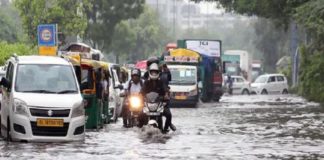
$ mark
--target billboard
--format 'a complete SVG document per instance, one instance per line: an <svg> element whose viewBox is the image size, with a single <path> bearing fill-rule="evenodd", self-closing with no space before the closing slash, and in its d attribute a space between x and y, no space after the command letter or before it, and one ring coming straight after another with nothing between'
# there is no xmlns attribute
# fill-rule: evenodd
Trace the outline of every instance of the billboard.
<svg viewBox="0 0 324 160"><path fill-rule="evenodd" d="M221 41L215 40L186 40L185 42L186 48L200 53L201 54L212 57L220 57L221 55Z"/></svg>

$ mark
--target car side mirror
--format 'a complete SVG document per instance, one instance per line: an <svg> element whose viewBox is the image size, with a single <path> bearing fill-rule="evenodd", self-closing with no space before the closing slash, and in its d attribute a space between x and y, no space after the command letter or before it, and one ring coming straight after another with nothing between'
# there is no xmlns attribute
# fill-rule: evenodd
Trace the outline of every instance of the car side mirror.
<svg viewBox="0 0 324 160"><path fill-rule="evenodd" d="M199 81L198 84L198 89L202 89L203 87L202 81Z"/></svg>
<svg viewBox="0 0 324 160"><path fill-rule="evenodd" d="M4 77L2 77L0 83L0 85L4 86L5 88L10 89L10 84L9 80L8 80Z"/></svg>

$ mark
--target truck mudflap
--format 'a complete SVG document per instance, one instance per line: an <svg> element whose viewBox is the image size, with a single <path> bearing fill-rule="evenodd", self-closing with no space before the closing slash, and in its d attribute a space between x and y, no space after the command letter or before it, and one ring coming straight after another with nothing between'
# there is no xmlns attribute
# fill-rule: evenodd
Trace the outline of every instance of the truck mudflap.
<svg viewBox="0 0 324 160"><path fill-rule="evenodd" d="M221 84L214 84L213 91L214 97L213 95L213 100L217 102L219 102L220 99L223 94L223 89Z"/></svg>

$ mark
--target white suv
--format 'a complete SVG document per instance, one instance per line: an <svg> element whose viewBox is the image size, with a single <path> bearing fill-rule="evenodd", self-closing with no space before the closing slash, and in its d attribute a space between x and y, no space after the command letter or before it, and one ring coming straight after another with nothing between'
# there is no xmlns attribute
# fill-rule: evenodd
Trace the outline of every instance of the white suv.
<svg viewBox="0 0 324 160"><path fill-rule="evenodd" d="M3 96L1 112L1 133L7 140L20 141L58 142L61 141L77 141L84 140L85 136L85 117L83 99L81 95L74 70L72 64L63 58L42 56L14 56L9 59L5 65L6 75L1 81Z"/></svg>
<svg viewBox="0 0 324 160"><path fill-rule="evenodd" d="M257 78L254 83L251 84L251 85L253 92L257 93L258 94L268 94L272 93L288 94L288 86L286 77L282 74L268 74L266 75L262 75Z"/></svg>

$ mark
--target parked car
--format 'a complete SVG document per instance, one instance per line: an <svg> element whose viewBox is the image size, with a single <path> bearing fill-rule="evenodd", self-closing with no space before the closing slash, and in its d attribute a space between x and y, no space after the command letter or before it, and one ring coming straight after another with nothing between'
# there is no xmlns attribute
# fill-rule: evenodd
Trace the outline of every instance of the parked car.
<svg viewBox="0 0 324 160"><path fill-rule="evenodd" d="M0 69L0 79L1 81L2 77L5 77L5 71L3 66L1 66ZM0 114L1 112L1 108L2 94L2 88L0 88ZM1 113L0 115L0 120L1 118Z"/></svg>
<svg viewBox="0 0 324 160"><path fill-rule="evenodd" d="M122 82L120 76L120 66L116 64L110 64L110 76L111 74L109 85L110 83L109 92L109 109L112 111L110 111L112 114L112 121L116 122L121 115L123 102L124 97L120 97L120 93L124 92L123 91Z"/></svg>
<svg viewBox="0 0 324 160"><path fill-rule="evenodd" d="M1 124L1 133L7 140L20 141L52 142L67 141L82 141L85 137L85 113L83 100L72 64L65 59L57 57L41 56L12 56L6 63L6 76L2 79L3 95L0 124Z"/></svg>
<svg viewBox="0 0 324 160"><path fill-rule="evenodd" d="M257 94L288 94L288 87L287 78L282 74L265 74L267 75L262 75L257 78L254 83L251 84L252 90Z"/></svg>
<svg viewBox="0 0 324 160"><path fill-rule="evenodd" d="M250 82L249 82L242 76L231 76L231 77L233 81L232 93L235 94L239 94L246 95L250 94ZM227 76L224 76L224 83L223 81L224 85L222 86L226 86L225 84L227 80Z"/></svg>

